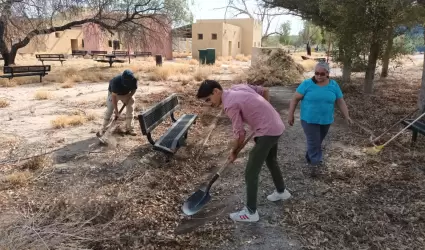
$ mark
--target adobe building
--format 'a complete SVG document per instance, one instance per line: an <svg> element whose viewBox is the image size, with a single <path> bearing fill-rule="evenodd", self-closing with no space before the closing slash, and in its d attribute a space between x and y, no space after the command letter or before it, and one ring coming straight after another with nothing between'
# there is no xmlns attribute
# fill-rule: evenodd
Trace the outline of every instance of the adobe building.
<svg viewBox="0 0 425 250"><path fill-rule="evenodd" d="M217 19L197 20L197 22L192 25L192 58L199 59L199 49L215 48L216 52L216 57L221 56L225 57L230 56L234 57L238 54L251 55L253 47L261 47L262 29L262 24L260 21L250 18L244 18L240 19Z"/></svg>
<svg viewBox="0 0 425 250"><path fill-rule="evenodd" d="M172 60L172 47L171 24L165 21L162 23L155 22L150 20L143 20L145 26L149 28L144 31L143 34L137 35L133 38L132 44L126 45L119 30L112 35L108 32L102 29L99 25L92 23L87 23L79 26L75 26L70 29L45 35L39 35L26 46L17 51L21 54L31 53L72 54L72 50L76 50L95 51L106 51L110 53L114 50L121 50L133 52L136 51L151 52L152 55L161 54L168 60Z"/></svg>

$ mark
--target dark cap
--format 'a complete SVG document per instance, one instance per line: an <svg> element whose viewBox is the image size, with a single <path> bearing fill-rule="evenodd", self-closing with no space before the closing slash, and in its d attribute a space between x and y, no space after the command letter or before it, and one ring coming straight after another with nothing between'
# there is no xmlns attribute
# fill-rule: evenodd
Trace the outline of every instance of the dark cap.
<svg viewBox="0 0 425 250"><path fill-rule="evenodd" d="M134 75L132 71L130 70L124 70L122 74L122 84L125 86L131 86L133 87L137 82L137 80Z"/></svg>
<svg viewBox="0 0 425 250"><path fill-rule="evenodd" d="M214 89L217 88L221 90L222 90L222 88L221 86L217 81L213 80L204 80L201 84L198 90L197 97L198 98L203 98L207 97L212 94Z"/></svg>

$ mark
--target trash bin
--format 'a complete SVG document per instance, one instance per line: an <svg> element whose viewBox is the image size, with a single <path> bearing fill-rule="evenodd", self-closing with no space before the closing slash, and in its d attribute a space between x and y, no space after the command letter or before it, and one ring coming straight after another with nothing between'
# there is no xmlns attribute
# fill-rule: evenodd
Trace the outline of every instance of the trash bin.
<svg viewBox="0 0 425 250"><path fill-rule="evenodd" d="M156 65L157 66L162 66L162 55L155 55Z"/></svg>
<svg viewBox="0 0 425 250"><path fill-rule="evenodd" d="M207 50L206 63L209 64L215 64L215 57L216 59L215 52L215 48L208 48Z"/></svg>
<svg viewBox="0 0 425 250"><path fill-rule="evenodd" d="M203 50L199 50L199 60L201 64L205 64L207 59L207 50L205 49L201 49Z"/></svg>

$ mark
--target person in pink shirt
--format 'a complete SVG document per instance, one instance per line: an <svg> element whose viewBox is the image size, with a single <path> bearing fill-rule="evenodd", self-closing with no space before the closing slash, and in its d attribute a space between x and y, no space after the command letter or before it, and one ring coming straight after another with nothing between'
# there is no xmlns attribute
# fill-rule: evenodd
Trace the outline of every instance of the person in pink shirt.
<svg viewBox="0 0 425 250"><path fill-rule="evenodd" d="M230 214L230 218L235 221L251 222L255 222L259 220L259 215L257 209L257 197L259 176L262 166L265 162L270 171L276 190L266 198L271 201L275 201L288 199L291 195L285 187L284 181L277 161L278 141L285 129L284 124L279 114L269 102L269 90L259 86L244 84L233 85L230 89L223 90L221 86L217 81L211 80L204 80L198 89L197 98L205 100L208 103L215 107L222 105L225 112L232 122L232 127L234 140L229 159L232 163L237 157L236 150L244 141L246 134L244 127L244 123L248 124L254 133L254 137L255 145L249 154L249 158L245 170L245 178L247 194L247 198L246 205L243 210Z"/></svg>

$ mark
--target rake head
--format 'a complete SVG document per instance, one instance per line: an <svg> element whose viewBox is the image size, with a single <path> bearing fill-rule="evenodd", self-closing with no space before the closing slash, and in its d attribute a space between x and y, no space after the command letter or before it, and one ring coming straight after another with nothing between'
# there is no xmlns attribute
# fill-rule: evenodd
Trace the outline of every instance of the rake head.
<svg viewBox="0 0 425 250"><path fill-rule="evenodd" d="M383 146L378 146L374 145L376 146L366 148L365 152L370 155L377 155L383 148Z"/></svg>

